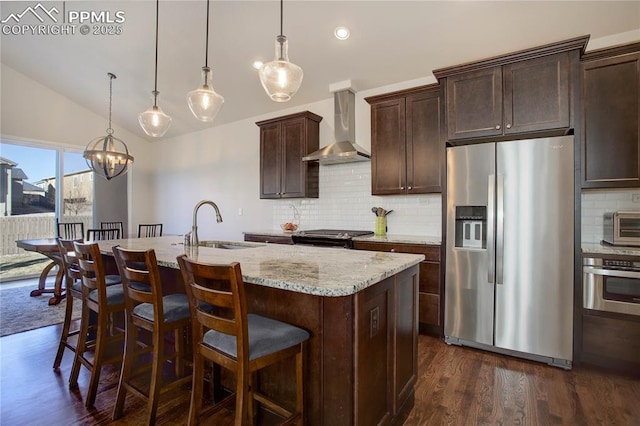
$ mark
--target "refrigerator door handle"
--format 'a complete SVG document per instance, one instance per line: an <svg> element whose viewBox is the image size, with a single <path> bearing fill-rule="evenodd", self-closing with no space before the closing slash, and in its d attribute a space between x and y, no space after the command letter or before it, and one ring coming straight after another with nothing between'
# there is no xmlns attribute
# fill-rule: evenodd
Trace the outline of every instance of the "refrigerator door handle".
<svg viewBox="0 0 640 426"><path fill-rule="evenodd" d="M495 264L496 284L504 284L503 268L504 248L504 175L497 175L497 181L496 186L497 187L496 196L496 260Z"/></svg>
<svg viewBox="0 0 640 426"><path fill-rule="evenodd" d="M489 284L494 284L495 280L495 258L494 235L495 211L495 175L492 174L488 176L488 186L487 209L487 225L486 244L488 256L488 270L487 279Z"/></svg>

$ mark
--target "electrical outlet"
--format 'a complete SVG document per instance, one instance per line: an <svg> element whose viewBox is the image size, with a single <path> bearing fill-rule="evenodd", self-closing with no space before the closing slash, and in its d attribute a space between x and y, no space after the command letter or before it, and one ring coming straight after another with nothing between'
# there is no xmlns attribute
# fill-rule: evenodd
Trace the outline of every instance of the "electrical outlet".
<svg viewBox="0 0 640 426"><path fill-rule="evenodd" d="M636 203L640 203L640 194L632 194L632 202Z"/></svg>
<svg viewBox="0 0 640 426"><path fill-rule="evenodd" d="M239 207L241 208L238 208L238 216L242 216L243 214L243 208Z"/></svg>
<svg viewBox="0 0 640 426"><path fill-rule="evenodd" d="M370 310L370 338L372 338L378 333L379 329L379 307L376 307Z"/></svg>

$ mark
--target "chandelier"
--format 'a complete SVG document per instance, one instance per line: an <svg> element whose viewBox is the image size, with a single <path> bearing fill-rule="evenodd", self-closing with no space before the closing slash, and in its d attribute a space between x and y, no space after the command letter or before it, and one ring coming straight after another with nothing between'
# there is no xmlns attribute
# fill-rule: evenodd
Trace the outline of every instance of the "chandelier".
<svg viewBox="0 0 640 426"><path fill-rule="evenodd" d="M106 136L96 138L88 144L83 154L88 166L97 174L108 180L126 173L130 164L134 162L134 158L130 155L126 144L121 140L113 136L114 131L111 124L112 106L112 83L116 76L111 73L107 73L110 79L109 86L109 118L107 132Z"/></svg>

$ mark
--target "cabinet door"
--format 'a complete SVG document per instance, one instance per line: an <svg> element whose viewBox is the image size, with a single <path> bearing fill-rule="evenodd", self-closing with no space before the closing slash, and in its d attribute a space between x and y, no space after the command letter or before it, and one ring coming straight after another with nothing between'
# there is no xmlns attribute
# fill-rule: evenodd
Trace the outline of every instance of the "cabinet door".
<svg viewBox="0 0 640 426"><path fill-rule="evenodd" d="M619 187L640 187L640 181L640 53L592 61L582 64L583 127L582 186L586 188Z"/></svg>
<svg viewBox="0 0 640 426"><path fill-rule="evenodd" d="M275 123L261 127L260 132L260 167L261 175L260 198L280 198L281 178L281 127L279 123Z"/></svg>
<svg viewBox="0 0 640 426"><path fill-rule="evenodd" d="M411 194L441 192L442 168L444 157L445 144L441 136L442 108L440 90L434 90L426 93L407 97L406 104L407 192Z"/></svg>
<svg viewBox="0 0 640 426"><path fill-rule="evenodd" d="M307 154L305 140L305 118L290 120L282 122L282 142L283 144L282 161L281 198L305 197L306 168L306 163L302 162L301 158Z"/></svg>
<svg viewBox="0 0 640 426"><path fill-rule="evenodd" d="M372 176L372 195L399 194L405 193L406 177L405 111L405 98L399 98L372 105L371 109L372 143L372 156L371 160Z"/></svg>
<svg viewBox="0 0 640 426"><path fill-rule="evenodd" d="M562 53L523 61L503 66L504 94L504 134L508 134L565 128L570 128L570 112L569 100L570 96L569 73L569 53Z"/></svg>
<svg viewBox="0 0 640 426"><path fill-rule="evenodd" d="M502 135L502 74L501 67L494 67L446 77L446 95L448 139L453 140L487 136Z"/></svg>

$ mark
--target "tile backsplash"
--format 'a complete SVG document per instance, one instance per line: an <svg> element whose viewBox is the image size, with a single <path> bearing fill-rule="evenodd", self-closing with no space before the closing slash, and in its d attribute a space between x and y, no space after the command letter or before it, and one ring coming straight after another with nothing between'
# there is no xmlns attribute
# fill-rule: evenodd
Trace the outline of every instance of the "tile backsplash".
<svg viewBox="0 0 640 426"><path fill-rule="evenodd" d="M375 216L370 209L375 206L394 211L387 218L388 233L394 234L441 237L441 194L433 194L398 196L371 196L371 164L366 162L320 166L320 193L318 199L273 200L273 216L274 230L280 230L279 225L293 220L295 209L300 213L300 229L318 229L322 228L362 230L374 230Z"/></svg>
<svg viewBox="0 0 640 426"><path fill-rule="evenodd" d="M395 210L388 217L388 233L393 234L441 237L441 214L442 200L440 194L431 194L400 196L371 196L371 168L369 162L362 162L320 166L320 198L314 199L272 200L274 230L280 230L279 225L293 220L295 211L299 213L299 221L300 229L318 229L323 228L365 230L374 230L376 216L370 211L373 206ZM582 197L582 241L588 243L599 243L603 237L603 213L620 210L640 211L640 189L614 190L583 190Z"/></svg>
<svg viewBox="0 0 640 426"><path fill-rule="evenodd" d="M582 242L589 243L599 243L603 238L603 216L605 212L622 211L640 211L640 190L636 189L631 189L627 190L595 190L583 191L582 196Z"/></svg>

